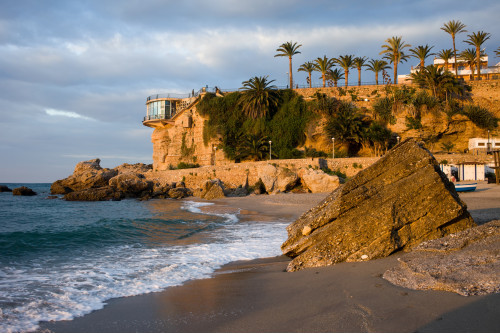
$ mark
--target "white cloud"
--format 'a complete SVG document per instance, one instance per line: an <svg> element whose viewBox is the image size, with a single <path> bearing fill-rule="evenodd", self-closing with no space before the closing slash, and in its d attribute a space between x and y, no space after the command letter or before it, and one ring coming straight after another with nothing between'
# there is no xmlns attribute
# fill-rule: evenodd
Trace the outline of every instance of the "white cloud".
<svg viewBox="0 0 500 334"><path fill-rule="evenodd" d="M60 110L49 108L45 108L45 113L50 116L74 118L87 120L94 121L95 121L95 119L85 116L79 114L75 112L69 111Z"/></svg>

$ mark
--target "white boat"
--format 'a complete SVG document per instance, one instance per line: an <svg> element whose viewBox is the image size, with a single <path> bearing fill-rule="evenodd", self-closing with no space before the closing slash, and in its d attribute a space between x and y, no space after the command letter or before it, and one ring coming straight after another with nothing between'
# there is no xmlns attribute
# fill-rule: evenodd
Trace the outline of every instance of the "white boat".
<svg viewBox="0 0 500 334"><path fill-rule="evenodd" d="M467 184L454 184L456 191L459 192L475 191L476 187L477 187L477 183L471 183Z"/></svg>

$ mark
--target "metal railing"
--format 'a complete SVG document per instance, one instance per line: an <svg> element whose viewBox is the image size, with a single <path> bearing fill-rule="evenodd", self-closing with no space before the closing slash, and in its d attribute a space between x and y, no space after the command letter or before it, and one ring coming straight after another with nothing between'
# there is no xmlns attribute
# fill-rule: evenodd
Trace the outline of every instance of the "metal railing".
<svg viewBox="0 0 500 334"><path fill-rule="evenodd" d="M151 120L155 120L166 119L166 120L172 118L175 114L176 113L172 113L171 115L162 114L156 115L148 115L144 116L143 121L143 122Z"/></svg>

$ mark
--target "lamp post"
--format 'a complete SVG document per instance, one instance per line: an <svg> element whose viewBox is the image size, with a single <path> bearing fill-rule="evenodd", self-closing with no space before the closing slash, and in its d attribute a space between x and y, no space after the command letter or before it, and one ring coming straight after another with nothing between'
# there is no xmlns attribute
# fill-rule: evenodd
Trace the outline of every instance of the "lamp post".
<svg viewBox="0 0 500 334"><path fill-rule="evenodd" d="M334 160L335 156L335 152L334 141L335 140L332 136L332 157Z"/></svg>
<svg viewBox="0 0 500 334"><path fill-rule="evenodd" d="M272 150L271 152L272 146L271 147L272 143L272 142L270 139L269 144L269 153L270 159L268 160L272 160L272 152L271 154Z"/></svg>
<svg viewBox="0 0 500 334"><path fill-rule="evenodd" d="M401 137L397 136L397 144L401 143L400 142L400 138Z"/></svg>
<svg viewBox="0 0 500 334"><path fill-rule="evenodd" d="M487 152L490 152L490 130L488 130L488 137L487 148Z"/></svg>

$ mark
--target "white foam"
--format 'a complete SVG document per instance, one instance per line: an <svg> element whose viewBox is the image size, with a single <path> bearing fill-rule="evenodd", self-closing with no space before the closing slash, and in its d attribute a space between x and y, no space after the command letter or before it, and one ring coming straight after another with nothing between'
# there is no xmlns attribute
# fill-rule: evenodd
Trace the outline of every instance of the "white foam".
<svg viewBox="0 0 500 334"><path fill-rule="evenodd" d="M286 223L254 222L238 222L236 214L217 214L226 219L228 223L216 231L200 232L210 234L210 243L145 248L138 245L124 245L101 249L58 263L58 258L44 257L39 263L24 266L4 267L0 273L0 298L13 301L19 305L12 308L4 308L0 314L0 332L36 331L39 321L62 320L69 320L103 307L108 299L135 295L161 290L167 287L179 285L188 280L206 278L223 265L233 261L280 255L280 246L286 237ZM202 213L199 208L213 203L186 201L185 209L192 212Z"/></svg>

